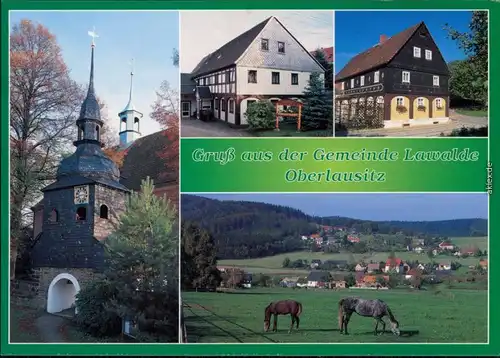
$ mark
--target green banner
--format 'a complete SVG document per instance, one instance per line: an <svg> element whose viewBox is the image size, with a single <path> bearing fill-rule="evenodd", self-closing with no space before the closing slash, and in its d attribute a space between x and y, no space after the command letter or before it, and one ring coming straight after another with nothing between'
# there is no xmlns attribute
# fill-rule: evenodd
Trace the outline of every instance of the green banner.
<svg viewBox="0 0 500 358"><path fill-rule="evenodd" d="M213 192L403 192L487 192L488 158L487 139L457 139L451 138L433 139L367 139L359 140L335 138L319 139L185 139L181 140L181 191L194 193Z"/></svg>

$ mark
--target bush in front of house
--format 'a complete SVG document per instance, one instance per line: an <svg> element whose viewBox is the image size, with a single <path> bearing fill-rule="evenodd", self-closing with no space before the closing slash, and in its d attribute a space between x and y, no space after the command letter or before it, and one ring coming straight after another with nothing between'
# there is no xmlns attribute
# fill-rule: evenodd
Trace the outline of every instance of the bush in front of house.
<svg viewBox="0 0 500 358"><path fill-rule="evenodd" d="M121 319L117 314L112 311L107 309L107 302L119 293L117 289L108 280L97 280L87 285L79 291L76 302L76 306L78 313L75 317L76 324L84 331L93 336L97 337L112 336L120 334L122 326Z"/></svg>
<svg viewBox="0 0 500 358"><path fill-rule="evenodd" d="M488 128L489 127L485 126L483 127L475 128L471 127L467 128L468 127L463 127L459 129L455 129L447 136L454 137L487 137L488 135Z"/></svg>
<svg viewBox="0 0 500 358"><path fill-rule="evenodd" d="M250 128L256 130L271 129L275 127L276 120L275 115L276 114L275 109L273 105L270 101L257 101L249 104L245 115Z"/></svg>

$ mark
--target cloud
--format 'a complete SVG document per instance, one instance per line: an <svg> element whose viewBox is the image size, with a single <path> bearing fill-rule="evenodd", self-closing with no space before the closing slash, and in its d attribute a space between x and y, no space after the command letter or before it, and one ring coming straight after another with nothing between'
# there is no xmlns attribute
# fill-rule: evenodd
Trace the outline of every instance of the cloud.
<svg viewBox="0 0 500 358"><path fill-rule="evenodd" d="M333 47L334 19L333 11L269 11L247 10L245 11L180 11L180 68L182 72L190 72L198 63L202 57L214 51L244 32L271 16L276 16L307 50L313 50L319 47Z"/></svg>

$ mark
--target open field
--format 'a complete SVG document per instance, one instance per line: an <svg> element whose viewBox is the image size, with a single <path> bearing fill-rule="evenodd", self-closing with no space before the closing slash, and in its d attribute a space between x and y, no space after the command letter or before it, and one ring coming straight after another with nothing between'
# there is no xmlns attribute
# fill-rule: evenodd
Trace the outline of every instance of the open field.
<svg viewBox="0 0 500 358"><path fill-rule="evenodd" d="M310 261L314 259L327 260L349 260L350 253L329 253L301 251L254 259L232 260L219 260L218 264L224 266L233 266L241 268L252 273L262 273L275 275L306 274L310 271L299 269L282 268L283 260L287 257L292 261L301 259ZM463 237L461 238L451 238L452 242L461 247L465 247L474 245L483 250L487 249L487 237ZM367 262L371 261L376 262L385 261L388 257L388 253L384 252L376 253L353 254L354 259L357 261L363 260ZM424 263L430 262L431 260L426 253L419 254L414 252L396 252L396 256L404 260L418 261ZM462 259L450 256L438 256L432 259L437 262L453 260L459 262L464 266L476 265L480 259L473 257Z"/></svg>
<svg viewBox="0 0 500 358"><path fill-rule="evenodd" d="M346 289L342 291L290 289L285 288L240 290L230 293L182 292L189 343L293 343L340 343L373 342L407 343L430 342L442 343L459 342L487 342L487 290L447 290L441 285L435 290L426 291L392 290L387 291L355 290ZM354 315L349 324L349 336L339 334L337 316L337 303L339 299L350 295L381 299L387 302L399 322L402 333L399 338L389 333L380 336L373 335L375 320ZM272 300L295 299L303 304L299 331L287 334L290 323L290 316L279 316L278 321L278 332L265 333L263 329L264 309Z"/></svg>

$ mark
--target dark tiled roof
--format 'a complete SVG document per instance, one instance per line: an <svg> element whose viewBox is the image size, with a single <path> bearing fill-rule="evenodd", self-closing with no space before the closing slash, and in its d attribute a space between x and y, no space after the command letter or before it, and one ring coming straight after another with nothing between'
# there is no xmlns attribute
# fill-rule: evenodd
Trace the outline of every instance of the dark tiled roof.
<svg viewBox="0 0 500 358"><path fill-rule="evenodd" d="M70 187L81 185L99 183L120 190L127 191L127 188L118 182L107 178L76 176L70 177L63 177L55 182L42 189L43 192Z"/></svg>
<svg viewBox="0 0 500 358"><path fill-rule="evenodd" d="M204 99L210 99L212 98L210 88L207 86L199 86L197 87L199 98Z"/></svg>
<svg viewBox="0 0 500 358"><path fill-rule="evenodd" d="M330 280L330 273L326 271L311 271L307 278L308 281L325 281L325 282Z"/></svg>
<svg viewBox="0 0 500 358"><path fill-rule="evenodd" d="M369 70L389 63L402 48L420 26L425 26L424 22L421 22L389 38L381 44L378 44L352 58L335 77L335 82L338 82L346 78L365 72Z"/></svg>
<svg viewBox="0 0 500 358"><path fill-rule="evenodd" d="M204 57L192 72L193 76L201 75L210 72L227 67L234 64L239 57L240 57L266 25L273 17L270 17L255 26L227 43L212 53Z"/></svg>
<svg viewBox="0 0 500 358"><path fill-rule="evenodd" d="M171 145L170 140L167 134L169 130L163 130L138 139L128 148L121 170L121 174L122 178L120 182L129 189L137 191L140 190L141 181L149 176L154 182L156 186L169 183L174 183L178 177L178 172L174 171L169 168L160 154L165 151L165 148Z"/></svg>
<svg viewBox="0 0 500 358"><path fill-rule="evenodd" d="M195 82L192 78L192 74L188 73L181 73L181 94L190 94L194 95L195 94L196 84Z"/></svg>

